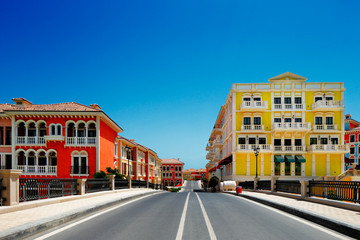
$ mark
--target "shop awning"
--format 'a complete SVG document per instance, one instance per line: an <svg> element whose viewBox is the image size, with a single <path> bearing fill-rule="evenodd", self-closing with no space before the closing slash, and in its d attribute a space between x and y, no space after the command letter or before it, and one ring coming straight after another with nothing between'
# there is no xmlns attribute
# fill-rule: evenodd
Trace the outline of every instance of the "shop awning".
<svg viewBox="0 0 360 240"><path fill-rule="evenodd" d="M295 162L295 158L293 156L289 155L285 155L285 161L287 162L291 162L289 163Z"/></svg>
<svg viewBox="0 0 360 240"><path fill-rule="evenodd" d="M352 159L345 157L345 163L354 163L354 159Z"/></svg>
<svg viewBox="0 0 360 240"><path fill-rule="evenodd" d="M279 163L284 162L284 158L280 155L274 155L274 161L275 163Z"/></svg>
<svg viewBox="0 0 360 240"><path fill-rule="evenodd" d="M217 164L219 165L224 165L228 164L232 162L232 155L222 160Z"/></svg>
<svg viewBox="0 0 360 240"><path fill-rule="evenodd" d="M303 156L299 155L296 155L295 158L296 162L301 163L305 163L306 161L306 160Z"/></svg>

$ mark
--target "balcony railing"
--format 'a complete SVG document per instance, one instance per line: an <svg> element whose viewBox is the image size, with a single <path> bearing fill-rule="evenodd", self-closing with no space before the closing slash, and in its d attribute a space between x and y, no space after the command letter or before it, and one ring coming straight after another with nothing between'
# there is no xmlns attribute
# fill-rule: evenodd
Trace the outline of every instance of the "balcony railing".
<svg viewBox="0 0 360 240"><path fill-rule="evenodd" d="M22 136L18 136L16 139L16 144L21 145L42 145L46 144L46 141L44 137L30 137Z"/></svg>
<svg viewBox="0 0 360 240"><path fill-rule="evenodd" d="M315 144L307 147L307 150L310 151L345 151L345 152L349 151L349 147L345 145L337 145L329 144L323 145L319 144Z"/></svg>
<svg viewBox="0 0 360 240"><path fill-rule="evenodd" d="M69 145L95 145L96 143L96 137L67 137L66 140L66 144Z"/></svg>
<svg viewBox="0 0 360 240"><path fill-rule="evenodd" d="M263 131L264 129L264 125L242 125L241 128L242 131L255 131L259 130Z"/></svg>
<svg viewBox="0 0 360 240"><path fill-rule="evenodd" d="M222 139L217 139L215 140L213 145L216 146L224 144L223 143Z"/></svg>
<svg viewBox="0 0 360 240"><path fill-rule="evenodd" d="M306 151L306 147L304 146L274 146L274 151L277 152L301 152Z"/></svg>
<svg viewBox="0 0 360 240"><path fill-rule="evenodd" d="M261 149L259 150L266 151L271 151L273 150L272 145L268 144L261 144L257 145L253 144L240 144L238 145L237 146L237 150L242 151L254 151L255 148L258 147Z"/></svg>
<svg viewBox="0 0 360 240"><path fill-rule="evenodd" d="M240 105L240 109L249 109L253 108L260 109L266 109L268 108L267 103L267 101L245 101Z"/></svg>
<svg viewBox="0 0 360 240"><path fill-rule="evenodd" d="M343 101L327 100L320 100L315 102L312 107L313 110L319 108L342 108L344 107L344 103Z"/></svg>
<svg viewBox="0 0 360 240"><path fill-rule="evenodd" d="M29 165L18 165L17 168L18 170L22 170L23 172L23 174L28 174L45 175L51 175L56 174L57 170L57 166L49 166Z"/></svg>
<svg viewBox="0 0 360 240"><path fill-rule="evenodd" d="M336 131L337 129L338 131L337 126L336 124L331 124L333 125L313 125L313 131L321 131L332 130Z"/></svg>
<svg viewBox="0 0 360 240"><path fill-rule="evenodd" d="M272 107L273 110L305 110L305 104L273 104Z"/></svg>
<svg viewBox="0 0 360 240"><path fill-rule="evenodd" d="M311 130L311 127L310 123L273 123L272 126L272 130Z"/></svg>

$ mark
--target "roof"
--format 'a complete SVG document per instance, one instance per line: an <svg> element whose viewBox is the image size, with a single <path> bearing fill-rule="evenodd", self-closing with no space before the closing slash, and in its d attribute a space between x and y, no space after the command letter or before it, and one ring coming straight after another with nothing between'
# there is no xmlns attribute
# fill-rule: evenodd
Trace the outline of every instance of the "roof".
<svg viewBox="0 0 360 240"><path fill-rule="evenodd" d="M269 81L276 80L299 80L303 81L307 80L307 78L300 76L290 72L286 72L284 73L274 77L270 78Z"/></svg>
<svg viewBox="0 0 360 240"><path fill-rule="evenodd" d="M184 172L206 172L206 169L190 169L192 168L184 170L182 171Z"/></svg>
<svg viewBox="0 0 360 240"><path fill-rule="evenodd" d="M170 159L161 159L162 164L184 164L184 163L176 159L172 158Z"/></svg>

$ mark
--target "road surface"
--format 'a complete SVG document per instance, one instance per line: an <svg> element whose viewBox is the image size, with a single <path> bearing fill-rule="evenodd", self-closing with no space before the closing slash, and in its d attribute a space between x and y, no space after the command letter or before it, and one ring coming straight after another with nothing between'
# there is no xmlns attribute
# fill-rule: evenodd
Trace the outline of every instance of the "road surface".
<svg viewBox="0 0 360 240"><path fill-rule="evenodd" d="M266 240L293 239L350 239L350 238L332 231L320 226L293 216L248 200L231 195L217 193L195 192L191 190L200 188L197 182L188 182L184 188L183 192L175 193L166 192L144 197L126 204L121 204L110 209L75 221L39 234L27 239L43 239L64 240L73 239L82 240L97 239L116 240L121 239L140 240L144 239L177 240L184 239L188 240L229 239L262 239Z"/></svg>

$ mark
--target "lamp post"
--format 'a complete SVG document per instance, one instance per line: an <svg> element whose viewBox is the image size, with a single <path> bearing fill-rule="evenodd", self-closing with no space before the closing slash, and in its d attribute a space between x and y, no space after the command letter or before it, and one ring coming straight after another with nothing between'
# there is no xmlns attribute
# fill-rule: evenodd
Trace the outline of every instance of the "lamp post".
<svg viewBox="0 0 360 240"><path fill-rule="evenodd" d="M130 181L130 159L131 151L131 147L130 147L126 145L125 149L126 149L128 164L128 181Z"/></svg>
<svg viewBox="0 0 360 240"><path fill-rule="evenodd" d="M254 147L254 152L256 159L256 179L258 176L258 156L260 151L260 147L258 145L255 149Z"/></svg>

